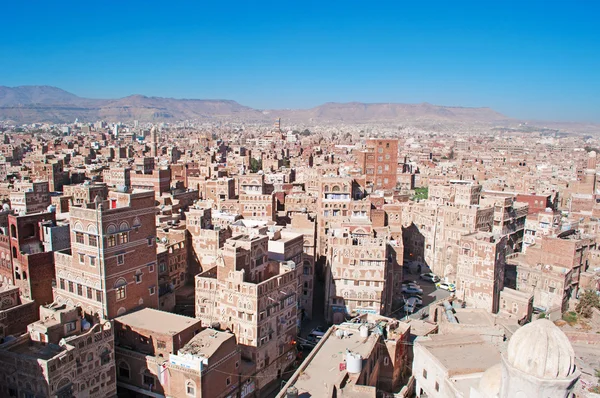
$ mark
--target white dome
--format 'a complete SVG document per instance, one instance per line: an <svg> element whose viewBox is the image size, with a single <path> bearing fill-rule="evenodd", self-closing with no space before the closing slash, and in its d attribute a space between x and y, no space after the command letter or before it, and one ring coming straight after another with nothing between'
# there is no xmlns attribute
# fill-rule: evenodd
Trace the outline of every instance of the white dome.
<svg viewBox="0 0 600 398"><path fill-rule="evenodd" d="M516 331L510 340L506 355L507 363L521 371L541 379L548 379L567 378L575 372L574 351L571 344L566 336L554 323L547 319L540 319L530 323Z"/></svg>
<svg viewBox="0 0 600 398"><path fill-rule="evenodd" d="M499 395L501 385L502 373L502 367L501 362L487 369L483 374L481 379L479 383L478 390L482 398L497 398Z"/></svg>

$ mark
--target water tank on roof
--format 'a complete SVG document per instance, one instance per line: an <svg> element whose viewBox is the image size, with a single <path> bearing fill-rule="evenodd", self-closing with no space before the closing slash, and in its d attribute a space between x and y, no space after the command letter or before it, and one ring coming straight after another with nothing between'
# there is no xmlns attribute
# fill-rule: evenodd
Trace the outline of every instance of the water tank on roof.
<svg viewBox="0 0 600 398"><path fill-rule="evenodd" d="M363 325L359 327L359 334L361 338L365 338L369 336L369 330L367 325Z"/></svg>
<svg viewBox="0 0 600 398"><path fill-rule="evenodd" d="M128 191L128 187L125 185L117 185L116 188L117 192L124 193Z"/></svg>
<svg viewBox="0 0 600 398"><path fill-rule="evenodd" d="M91 327L91 325L84 317L81 322L81 326L83 330L89 330Z"/></svg>
<svg viewBox="0 0 600 398"><path fill-rule="evenodd" d="M355 353L348 351L346 354L346 369L348 373L358 374L361 373L362 369L362 358L360 354Z"/></svg>
<svg viewBox="0 0 600 398"><path fill-rule="evenodd" d="M10 210L10 205L8 203L4 203L2 207L3 209L3 211L7 211Z"/></svg>
<svg viewBox="0 0 600 398"><path fill-rule="evenodd" d="M49 205L47 208L47 212L54 213L56 212L56 206L54 205Z"/></svg>
<svg viewBox="0 0 600 398"><path fill-rule="evenodd" d="M298 390L296 387L292 386L288 388L286 392L286 398L298 398Z"/></svg>

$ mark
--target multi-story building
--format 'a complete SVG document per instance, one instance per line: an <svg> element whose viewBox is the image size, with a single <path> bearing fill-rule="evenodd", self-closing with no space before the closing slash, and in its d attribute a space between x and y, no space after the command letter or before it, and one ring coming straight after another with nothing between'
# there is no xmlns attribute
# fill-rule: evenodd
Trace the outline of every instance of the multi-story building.
<svg viewBox="0 0 600 398"><path fill-rule="evenodd" d="M12 209L16 212L22 214L27 214L46 211L51 202L49 192L49 186L48 181L38 181L36 182L23 182L15 184L15 190L10 192L10 201Z"/></svg>
<svg viewBox="0 0 600 398"><path fill-rule="evenodd" d="M298 304L300 291L301 267L292 262L279 262L268 259L268 246L269 238L265 236L238 235L227 240L219 255L217 266L196 276L196 316L202 320L203 325L217 325L234 333L241 348L242 357L253 364L252 375L258 375L256 387L258 391L275 380L292 365L296 358L294 342L298 331L300 319Z"/></svg>
<svg viewBox="0 0 600 398"><path fill-rule="evenodd" d="M48 212L25 215L8 215L8 222L10 233L10 242L14 284L21 288L21 293L24 297L35 301L37 305L50 304L54 300L52 291L55 275L54 256L52 252L45 251L44 244L43 226L49 222L55 226L55 213Z"/></svg>
<svg viewBox="0 0 600 398"><path fill-rule="evenodd" d="M102 200L106 200L108 196L108 189L106 184L91 184L88 182L85 183L76 185L67 185L64 187L63 194L66 196L71 197L72 204L76 206L81 206L87 203L93 202L98 195Z"/></svg>
<svg viewBox="0 0 600 398"><path fill-rule="evenodd" d="M158 308L158 273L156 269L156 232L154 198L154 193L150 191L129 191L127 192L110 192L107 201L98 200L81 208L72 208L70 214L71 238L72 245L71 253L55 252L57 282L54 294L57 302L81 306L87 314L95 314L107 320L140 307Z"/></svg>
<svg viewBox="0 0 600 398"><path fill-rule="evenodd" d="M460 250L458 254L456 296L471 307L486 309L494 314L499 311L500 294L503 288L505 264L505 237L499 238L490 233L478 232L469 235L465 235L460 238Z"/></svg>
<svg viewBox="0 0 600 398"><path fill-rule="evenodd" d="M396 188L397 181L398 159L398 139L379 139L373 138L366 141L366 151L361 154L364 160L364 164L363 168L368 184L372 186L374 190L383 189L391 190Z"/></svg>
<svg viewBox="0 0 600 398"><path fill-rule="evenodd" d="M428 188L428 200L441 205L449 203L459 206L469 206L478 205L482 189L482 186L472 181L451 180L449 184L439 185L430 185Z"/></svg>
<svg viewBox="0 0 600 398"><path fill-rule="evenodd" d="M329 242L329 252L327 256L325 286L325 318L330 322L338 324L344 321L347 316L354 316L365 313L384 315L391 311L393 296L393 275L395 267L391 266L388 236L376 237L339 230L335 230L328 236Z"/></svg>
<svg viewBox="0 0 600 398"><path fill-rule="evenodd" d="M521 252L523 244L523 239L525 227L525 222L528 212L528 204L515 201L516 194L503 192L485 191L480 201L481 205L494 207L494 217L492 229L493 233L498 235L507 236L507 254L509 254Z"/></svg>
<svg viewBox="0 0 600 398"><path fill-rule="evenodd" d="M55 397L112 398L117 396L117 390L115 372L114 340L113 329L109 321L94 323L82 317L80 308L54 304L48 307L40 307L40 320L29 325L27 333L6 342L0 345L0 395L4 397Z"/></svg>
<svg viewBox="0 0 600 398"><path fill-rule="evenodd" d="M568 300L579 296L581 274L588 269L591 252L597 247L593 237L581 235L571 229L556 236L543 236L537 240L535 244L528 247L527 252L510 258L508 262L515 270L514 283L516 290L533 295L535 306L549 311L554 310L567 310Z"/></svg>
<svg viewBox="0 0 600 398"><path fill-rule="evenodd" d="M308 214L302 213L297 213L292 216L291 221L286 228L290 231L303 234L303 253L301 262L302 266L302 293L300 301L301 315L312 320L313 314L315 281L316 235L316 220L311 218Z"/></svg>
<svg viewBox="0 0 600 398"><path fill-rule="evenodd" d="M242 363L239 348L232 333L209 329L201 330L200 320L151 309L142 309L115 319L116 341L116 361L119 387L132 393L139 393L149 396L188 397L213 397L217 398L237 396L240 389L246 392L250 390L242 373Z"/></svg>
<svg viewBox="0 0 600 398"><path fill-rule="evenodd" d="M311 353L290 378L277 396L279 398L289 397L291 392L312 397L365 397L390 396L399 392L408 379L410 326L397 320L376 315L364 314L354 322L347 322L331 327Z"/></svg>
<svg viewBox="0 0 600 398"><path fill-rule="evenodd" d="M21 296L20 291L18 287L0 282L0 344L4 343L4 338L8 336L18 336L26 332L29 324L38 320L39 314L36 306L34 302Z"/></svg>

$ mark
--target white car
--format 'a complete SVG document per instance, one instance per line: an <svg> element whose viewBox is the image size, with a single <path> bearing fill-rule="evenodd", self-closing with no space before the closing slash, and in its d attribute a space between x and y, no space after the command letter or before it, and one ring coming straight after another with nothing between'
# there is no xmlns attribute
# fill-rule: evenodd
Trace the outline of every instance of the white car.
<svg viewBox="0 0 600 398"><path fill-rule="evenodd" d="M416 308L422 305L422 301L420 298L416 297L411 297L407 299L405 303L404 308L405 313L411 313L411 314L415 312Z"/></svg>
<svg viewBox="0 0 600 398"><path fill-rule="evenodd" d="M440 281L440 278L436 275L432 273L423 273L425 274L421 274L420 277L421 279L429 282L436 283Z"/></svg>
<svg viewBox="0 0 600 398"><path fill-rule="evenodd" d="M413 286L403 286L401 292L405 294L416 294L421 295L423 294L423 290L417 287Z"/></svg>
<svg viewBox="0 0 600 398"><path fill-rule="evenodd" d="M456 290L456 288L454 284L446 282L440 282L436 284L436 287L439 289L445 290L449 292L455 292Z"/></svg>

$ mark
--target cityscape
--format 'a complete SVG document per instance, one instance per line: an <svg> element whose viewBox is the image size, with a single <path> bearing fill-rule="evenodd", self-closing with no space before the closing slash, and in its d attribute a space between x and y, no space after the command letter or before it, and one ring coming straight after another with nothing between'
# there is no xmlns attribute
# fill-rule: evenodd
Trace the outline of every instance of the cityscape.
<svg viewBox="0 0 600 398"><path fill-rule="evenodd" d="M572 7L549 5L542 20L516 35L532 55L522 70L509 76L509 68L473 75L468 67L441 72L424 65L421 76L404 64L392 71L379 63L429 59L430 51L392 54L404 41L378 25L404 15L399 5L365 10L357 4L321 6L335 15L303 20L300 7L250 11L244 4L210 22L204 14L222 6L189 6L188 12L123 7L133 20L105 31L104 20L111 7L83 5L64 11L40 5L31 22L65 21L44 33L27 31L13 43L0 41L0 49L9 56L0 69L0 114L0 398L310 398L600 398L600 129L598 84L589 62L599 61L596 54L579 59L600 31L588 23L596 7L577 0ZM440 28L413 39L438 51L463 48L445 61L473 60L484 71L489 49L473 50L482 31L492 47L517 52L506 34L535 11L534 0L515 21L499 22L480 6L439 9L431 15L419 6L407 6L414 17L403 22ZM81 58L78 39L90 46L110 46L115 62L90 71L90 62L104 64L107 54L92 51L78 69L63 57ZM571 51L571 40L580 43L569 64L546 65L538 50ZM212 70L183 37L213 56L230 57L220 46L239 53L234 68L215 58ZM563 13L573 16L571 33L554 42L548 26ZM523 92L502 92L503 79L532 79ZM290 45L290 54L279 54L284 72L262 53ZM287 63L304 51L313 51L315 65ZM164 57L129 57L133 45L139 53L166 51ZM306 21L306 31L271 30ZM88 17L89 29L76 36L72 27ZM507 4L497 11L503 15L519 7ZM554 79L561 95L545 87ZM22 5L11 5L7 12L23 12ZM445 76L439 85L431 84L434 75ZM337 61L349 65L330 73ZM359 57L372 55L370 66ZM454 92L449 81L462 82ZM190 65L178 64L184 54ZM422 85L413 92L412 79Z"/></svg>

